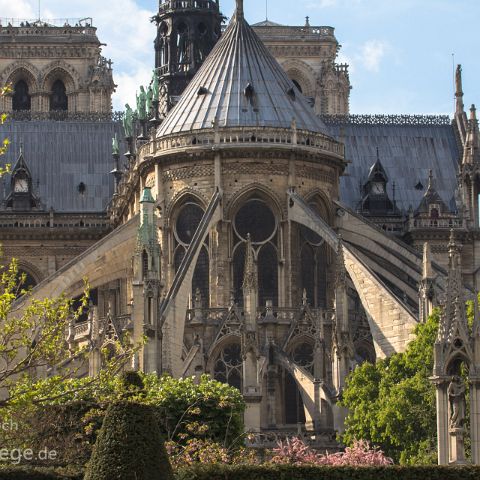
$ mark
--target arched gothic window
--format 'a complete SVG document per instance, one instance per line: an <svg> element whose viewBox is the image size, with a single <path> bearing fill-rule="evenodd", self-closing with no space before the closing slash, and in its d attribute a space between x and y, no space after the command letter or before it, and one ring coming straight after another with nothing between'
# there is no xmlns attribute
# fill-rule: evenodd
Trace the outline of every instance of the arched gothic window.
<svg viewBox="0 0 480 480"><path fill-rule="evenodd" d="M29 92L29 88L27 84L24 80L20 80L15 84L14 91L12 101L12 107L14 111L31 110L31 97Z"/></svg>
<svg viewBox="0 0 480 480"><path fill-rule="evenodd" d="M299 226L300 238L300 255L301 277L301 289L306 291L308 301L313 308L326 308L326 273L327 269L326 250L323 239L313 231L303 226ZM310 207L319 212L319 208L316 203L310 203Z"/></svg>
<svg viewBox="0 0 480 480"><path fill-rule="evenodd" d="M246 249L245 247L248 235L250 235L255 258L258 282L258 290L259 304L264 306L267 300L271 300L274 305L278 305L278 226L274 213L262 199L254 197L248 200L236 213L233 224L234 232L233 275L233 282L236 301L243 302L243 294L242 287L243 281Z"/></svg>
<svg viewBox="0 0 480 480"><path fill-rule="evenodd" d="M190 68L190 51L189 30L188 26L183 22L182 22L177 25L176 30L177 30L176 39L177 57L178 71L182 71L187 72Z"/></svg>
<svg viewBox="0 0 480 480"><path fill-rule="evenodd" d="M204 213L203 209L196 203L189 201L184 204L180 209L175 221L174 238L175 249L174 260L175 271L178 270L202 218ZM202 247L198 257L192 281L192 295L194 296L198 288L202 296L203 306L209 307L209 263L208 238L206 242Z"/></svg>
<svg viewBox="0 0 480 480"><path fill-rule="evenodd" d="M213 375L215 379L221 382L226 383L240 390L242 389L242 367L241 346L237 343L231 343L221 350L215 362Z"/></svg>
<svg viewBox="0 0 480 480"><path fill-rule="evenodd" d="M59 79L53 83L52 88L52 92L50 96L50 111L68 111L68 98L66 93L66 89L64 83Z"/></svg>

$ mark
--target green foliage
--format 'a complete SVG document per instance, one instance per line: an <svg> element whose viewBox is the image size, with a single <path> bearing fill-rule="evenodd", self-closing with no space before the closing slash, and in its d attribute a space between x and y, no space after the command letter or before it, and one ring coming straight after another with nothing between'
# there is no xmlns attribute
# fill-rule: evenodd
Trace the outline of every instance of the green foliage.
<svg viewBox="0 0 480 480"><path fill-rule="evenodd" d="M152 407L146 405L129 402L119 402L111 405L108 409L94 448L92 456L86 471L85 480L173 480L173 474Z"/></svg>
<svg viewBox="0 0 480 480"><path fill-rule="evenodd" d="M378 361L375 365L365 363L357 368L347 379L347 386L342 397L342 405L350 409L346 421L346 430L341 440L350 445L358 438L365 439L381 447L386 454L402 464L432 464L436 462L436 433L435 390L429 379L433 370L433 347L438 330L439 312L435 311L425 324L418 325L415 332L417 337L409 344L405 353L394 355L387 359Z"/></svg>
<svg viewBox="0 0 480 480"><path fill-rule="evenodd" d="M96 378L76 378L61 380L57 378L49 378L31 383L27 389L15 395L15 399L5 411L4 418L12 418L20 426L16 432L0 431L0 444L13 448L25 446L36 449L47 445L58 453L53 465L83 467L91 454L91 450L103 421L108 405L126 399L151 406L164 437L175 444L176 452L180 453L187 445L191 455L195 455L191 442L202 440L216 443L230 455L243 443L243 414L245 406L241 393L236 389L204 376L197 382L192 379L173 379L169 376L159 377L154 374L136 374L113 375L108 371L104 371Z"/></svg>
<svg viewBox="0 0 480 480"><path fill-rule="evenodd" d="M419 467L327 467L280 465L276 466L249 466L198 465L179 471L176 475L176 480L373 480L460 480L478 480L480 476L480 467L470 467L458 468L433 466Z"/></svg>
<svg viewBox="0 0 480 480"><path fill-rule="evenodd" d="M8 139L3 139L0 144L0 156L6 153L7 150L10 143ZM9 84L8 86L0 87L0 97L1 97L11 92L11 88ZM0 167L0 176L4 175L4 174L9 172L11 167L8 163L5 167ZM4 113L0 113L0 125L4 124L9 116Z"/></svg>
<svg viewBox="0 0 480 480"><path fill-rule="evenodd" d="M63 475L55 471L51 470L44 469L22 468L9 468L7 469L0 469L0 480L83 480L83 476L77 475L73 476L69 475Z"/></svg>

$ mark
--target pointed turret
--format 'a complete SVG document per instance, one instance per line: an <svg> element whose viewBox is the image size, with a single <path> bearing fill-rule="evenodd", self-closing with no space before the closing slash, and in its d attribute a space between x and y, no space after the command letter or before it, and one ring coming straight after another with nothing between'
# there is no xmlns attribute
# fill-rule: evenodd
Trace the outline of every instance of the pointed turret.
<svg viewBox="0 0 480 480"><path fill-rule="evenodd" d="M462 65L457 65L455 79L456 93L455 91L456 103L456 115L461 115L464 113L464 109L463 96L464 96L462 82Z"/></svg>
<svg viewBox="0 0 480 480"><path fill-rule="evenodd" d="M327 133L327 128L315 114L305 98L298 90L282 68L244 18L243 2L238 0L235 12L227 29L199 71L186 89L178 103L166 118L157 131L157 137L175 133L211 128L214 121L220 128L231 127L269 127L291 129L292 118L296 120L298 130Z"/></svg>
<svg viewBox="0 0 480 480"><path fill-rule="evenodd" d="M424 243L423 258L423 273L419 288L419 319L423 324L431 314L435 305L435 285L434 274L432 266L432 258L430 244L427 242Z"/></svg>
<svg viewBox="0 0 480 480"><path fill-rule="evenodd" d="M479 142L480 138L479 131L479 127L476 112L476 108L473 104L470 109L470 118L468 122L468 127L464 149L463 164L468 164L472 165L480 162L480 146Z"/></svg>

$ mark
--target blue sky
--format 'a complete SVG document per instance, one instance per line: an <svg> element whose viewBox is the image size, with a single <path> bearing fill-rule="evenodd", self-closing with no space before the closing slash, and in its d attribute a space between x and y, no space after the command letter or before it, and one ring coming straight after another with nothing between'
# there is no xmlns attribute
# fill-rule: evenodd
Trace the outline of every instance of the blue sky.
<svg viewBox="0 0 480 480"><path fill-rule="evenodd" d="M350 64L353 89L351 95L351 113L453 113L452 52L456 62L463 64L465 101L467 105L480 101L478 82L480 71L478 57L480 50L480 37L477 32L480 15L480 0L269 0L269 19L282 24L303 25L307 14L312 25L326 25L335 27L337 38L342 46L339 60ZM153 64L153 41L155 30L148 20L158 6L157 0L42 0L42 18L75 18L92 16L101 41L108 44L103 53L114 61L115 82L119 85L114 98L114 108L121 109L127 100L132 103L137 86L148 81ZM30 18L36 16L38 0L0 0L0 17ZM252 23L265 19L265 0L244 0L247 20ZM223 13L229 17L234 9L235 0L220 0Z"/></svg>

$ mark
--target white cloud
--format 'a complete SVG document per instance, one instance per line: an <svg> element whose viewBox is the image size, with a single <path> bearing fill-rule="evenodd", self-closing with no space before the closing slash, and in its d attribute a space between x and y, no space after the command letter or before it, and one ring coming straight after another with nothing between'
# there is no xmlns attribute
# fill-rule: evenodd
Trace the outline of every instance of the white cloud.
<svg viewBox="0 0 480 480"><path fill-rule="evenodd" d="M389 46L387 42L380 40L373 40L375 39L366 41L361 47L359 52L356 56L356 60L367 70L373 72L378 72L380 69L380 65L384 57L389 50Z"/></svg>
<svg viewBox="0 0 480 480"><path fill-rule="evenodd" d="M9 0L0 0L0 17L5 18L32 18L37 17L32 6L32 2L25 0L17 0L13 1Z"/></svg>

